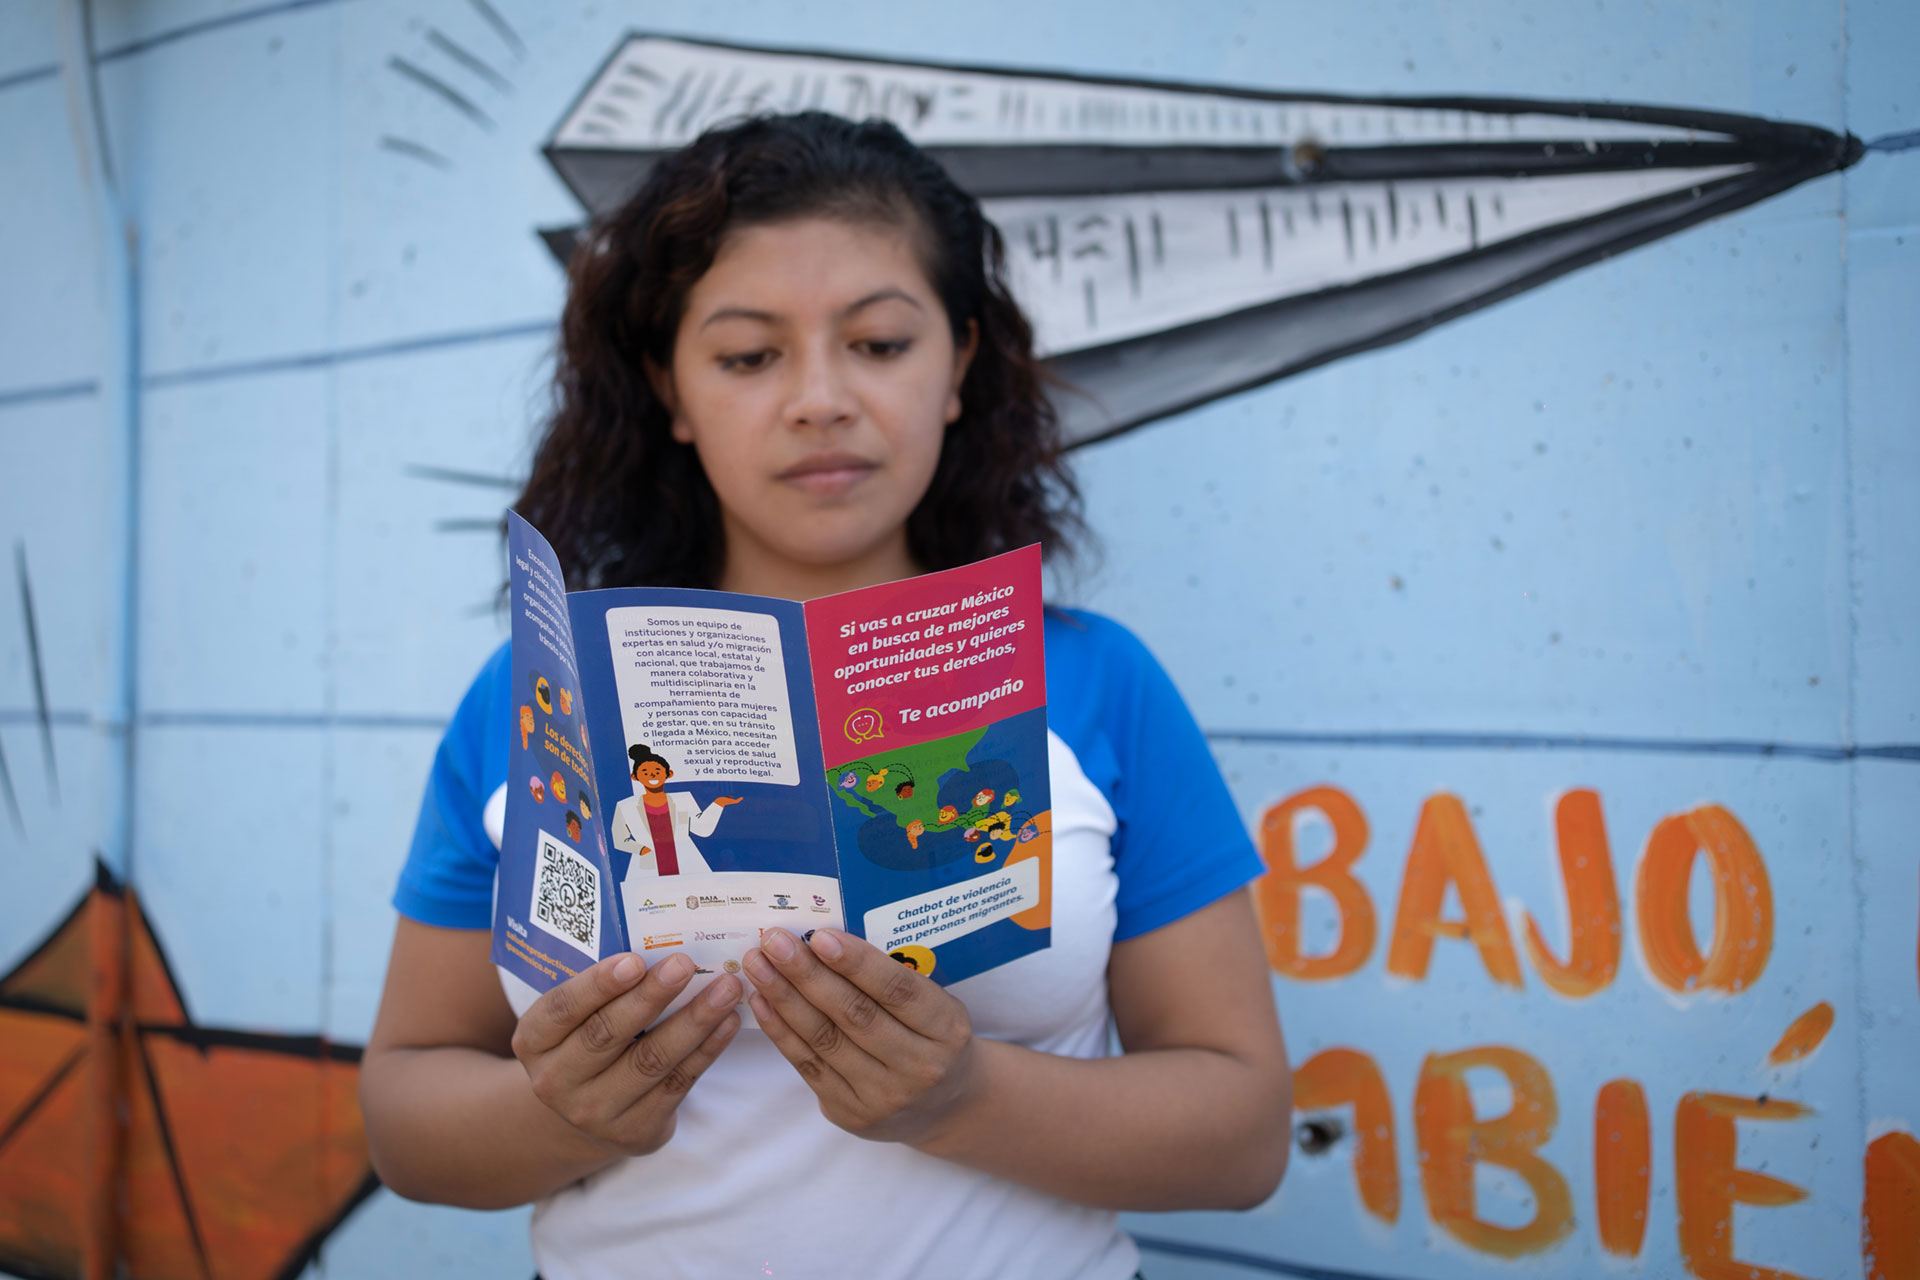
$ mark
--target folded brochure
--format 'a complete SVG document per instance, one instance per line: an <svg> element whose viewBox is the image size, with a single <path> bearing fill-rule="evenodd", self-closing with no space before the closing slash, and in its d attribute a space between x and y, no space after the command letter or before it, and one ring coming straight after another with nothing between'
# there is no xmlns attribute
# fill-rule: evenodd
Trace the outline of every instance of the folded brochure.
<svg viewBox="0 0 1920 1280"><path fill-rule="evenodd" d="M543 991L606 956L632 949L653 964L681 952L697 966L681 1004L721 972L734 973L766 929L845 928L944 985L1050 945L1051 841L1040 550L1034 545L961 567L804 602L695 589L625 588L568 593L554 550L528 522L509 512L512 728L505 823L494 915L493 961Z"/></svg>

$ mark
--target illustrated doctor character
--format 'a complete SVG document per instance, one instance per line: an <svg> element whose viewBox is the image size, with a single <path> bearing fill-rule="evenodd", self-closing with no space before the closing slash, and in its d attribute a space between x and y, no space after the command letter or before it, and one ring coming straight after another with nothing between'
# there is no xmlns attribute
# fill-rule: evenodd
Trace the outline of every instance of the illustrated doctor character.
<svg viewBox="0 0 1920 1280"><path fill-rule="evenodd" d="M664 789L673 772L667 761L638 743L629 748L633 780L640 785L639 793L617 803L611 823L614 846L634 856L627 877L703 873L712 870L689 837L712 835L725 807L738 803L742 797L718 797L703 811L688 792L667 793Z"/></svg>

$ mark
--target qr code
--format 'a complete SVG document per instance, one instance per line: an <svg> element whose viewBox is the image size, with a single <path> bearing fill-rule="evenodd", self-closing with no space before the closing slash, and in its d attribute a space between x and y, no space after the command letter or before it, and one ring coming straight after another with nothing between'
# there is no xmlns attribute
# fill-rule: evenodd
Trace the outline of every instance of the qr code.
<svg viewBox="0 0 1920 1280"><path fill-rule="evenodd" d="M596 866L551 835L541 830L529 914L536 924L558 937L565 939L597 958L600 947L600 881Z"/></svg>

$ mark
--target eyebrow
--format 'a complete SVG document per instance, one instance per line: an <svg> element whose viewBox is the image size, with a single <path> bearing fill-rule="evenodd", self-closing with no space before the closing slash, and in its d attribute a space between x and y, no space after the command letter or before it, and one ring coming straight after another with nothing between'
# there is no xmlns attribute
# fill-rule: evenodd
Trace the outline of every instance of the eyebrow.
<svg viewBox="0 0 1920 1280"><path fill-rule="evenodd" d="M917 310L925 311L920 303L909 294L897 287L888 286L871 293L842 309L840 316L846 318L868 307L887 300L903 301ZM722 320L742 319L772 324L779 319L773 313L750 308L728 306L711 313L701 324L702 329Z"/></svg>

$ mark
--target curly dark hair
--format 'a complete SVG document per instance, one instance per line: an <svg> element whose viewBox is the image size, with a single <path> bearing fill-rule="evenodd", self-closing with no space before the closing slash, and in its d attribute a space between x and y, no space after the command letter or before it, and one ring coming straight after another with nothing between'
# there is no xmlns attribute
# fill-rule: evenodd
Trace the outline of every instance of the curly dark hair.
<svg viewBox="0 0 1920 1280"><path fill-rule="evenodd" d="M1072 552L1072 539L1083 532L1077 489L1063 462L1059 432L1028 322L1007 288L1003 239L972 197L890 123L809 112L758 117L711 131L656 164L627 203L586 232L571 257L554 384L556 408L536 451L531 476L513 508L542 531L556 550L572 590L627 585L716 586L725 548L719 504L693 448L672 439L669 414L647 378L646 361L668 368L688 293L712 263L728 231L819 215L909 228L959 344L978 326L978 348L961 387L962 416L947 428L934 478L906 525L909 554L926 570L947 568L1037 541L1049 555Z"/></svg>

